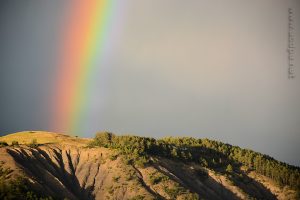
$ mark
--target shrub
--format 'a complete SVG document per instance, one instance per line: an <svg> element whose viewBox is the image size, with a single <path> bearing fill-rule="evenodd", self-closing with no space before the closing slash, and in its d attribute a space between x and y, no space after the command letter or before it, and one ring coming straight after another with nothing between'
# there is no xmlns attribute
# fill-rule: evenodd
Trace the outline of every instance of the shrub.
<svg viewBox="0 0 300 200"><path fill-rule="evenodd" d="M132 158L128 156L124 156L123 159L124 163L127 165L132 165L133 163L133 162Z"/></svg>
<svg viewBox="0 0 300 200"><path fill-rule="evenodd" d="M199 200L199 198L198 194L194 193L190 193L186 194L183 198L185 200Z"/></svg>
<svg viewBox="0 0 300 200"><path fill-rule="evenodd" d="M141 157L136 160L135 159L135 164L137 167L144 168L147 163L149 163L149 159L144 156L142 157Z"/></svg>
<svg viewBox="0 0 300 200"><path fill-rule="evenodd" d="M231 164L228 164L226 168L226 172L231 173L233 172L233 168Z"/></svg>
<svg viewBox="0 0 300 200"><path fill-rule="evenodd" d="M144 200L146 198L142 195L138 195L136 196L131 198L130 200Z"/></svg>
<svg viewBox="0 0 300 200"><path fill-rule="evenodd" d="M3 147L8 146L7 142L1 141L0 142L0 147Z"/></svg>
<svg viewBox="0 0 300 200"><path fill-rule="evenodd" d="M29 147L34 148L38 147L37 139L32 139L31 144L30 142Z"/></svg>
<svg viewBox="0 0 300 200"><path fill-rule="evenodd" d="M197 177L201 180L203 181L204 180L208 178L208 174L205 170L199 169L197 169L196 172Z"/></svg>
<svg viewBox="0 0 300 200"><path fill-rule="evenodd" d="M127 181L132 180L132 176L133 175L129 174L127 176L126 174L125 180Z"/></svg>
<svg viewBox="0 0 300 200"><path fill-rule="evenodd" d="M10 145L15 146L19 146L19 145L18 141L14 141L16 140L12 141L12 144Z"/></svg>
<svg viewBox="0 0 300 200"><path fill-rule="evenodd" d="M0 181L1 179L5 180L9 175L12 171L10 168L3 168L4 162L2 161L0 161Z"/></svg>
<svg viewBox="0 0 300 200"><path fill-rule="evenodd" d="M110 160L114 161L115 160L117 159L118 155L117 154L113 154L109 156Z"/></svg>
<svg viewBox="0 0 300 200"><path fill-rule="evenodd" d="M113 139L115 135L113 133L107 132L99 132L101 133L97 133L94 140L94 145L103 147L107 147L111 144Z"/></svg>
<svg viewBox="0 0 300 200"><path fill-rule="evenodd" d="M113 194L114 190L114 188L110 189L109 192L108 190L109 194Z"/></svg>
<svg viewBox="0 0 300 200"><path fill-rule="evenodd" d="M159 173L160 174L151 174L149 178L150 183L153 185L160 183L160 182L169 180L169 177L163 174Z"/></svg>
<svg viewBox="0 0 300 200"><path fill-rule="evenodd" d="M200 165L204 167L208 167L208 163L206 159L204 158L200 158L199 161Z"/></svg>
<svg viewBox="0 0 300 200"><path fill-rule="evenodd" d="M176 186L172 188L169 188L165 186L164 189L164 191L168 194L171 199L176 199L176 197L180 195L184 192L184 188L180 187L181 186Z"/></svg>
<svg viewBox="0 0 300 200"><path fill-rule="evenodd" d="M120 176L115 176L114 178L113 176L113 181L116 182L118 182L120 178Z"/></svg>
<svg viewBox="0 0 300 200"><path fill-rule="evenodd" d="M157 184L161 181L161 177L157 176L150 176L149 180L151 185L153 185Z"/></svg>

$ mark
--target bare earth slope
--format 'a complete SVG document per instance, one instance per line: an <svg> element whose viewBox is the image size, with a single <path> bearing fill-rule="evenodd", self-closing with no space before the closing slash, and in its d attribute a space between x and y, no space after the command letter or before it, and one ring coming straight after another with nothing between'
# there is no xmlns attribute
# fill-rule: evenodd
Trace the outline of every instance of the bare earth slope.
<svg viewBox="0 0 300 200"><path fill-rule="evenodd" d="M33 190L37 191L46 196L51 196L56 199L62 199L66 198L71 199L198 199L222 199L251 199L248 197L254 197L258 199L295 199L294 192L288 188L281 188L265 177L252 172L242 171L251 180L245 183L234 184L224 176L219 174L212 170L204 168L194 163L185 163L164 158L158 157L152 157L153 162L144 167L140 167L127 162L122 155L118 155L116 151L101 147L93 148L86 148L90 139L83 139L59 134L44 132L21 132L6 136L0 137L0 141L6 141L9 145L13 141L18 141L20 145L10 146L0 148L0 159L3 163L3 167L13 169L8 179L13 179L18 175L22 175L29 179ZM39 145L35 147L28 146L32 139L36 139ZM207 173L207 177L198 173L204 171Z"/></svg>

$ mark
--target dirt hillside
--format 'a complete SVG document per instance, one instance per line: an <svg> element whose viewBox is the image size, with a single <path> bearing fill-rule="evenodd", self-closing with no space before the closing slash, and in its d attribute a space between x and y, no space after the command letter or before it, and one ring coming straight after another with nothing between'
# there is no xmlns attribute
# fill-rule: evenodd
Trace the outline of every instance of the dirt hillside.
<svg viewBox="0 0 300 200"><path fill-rule="evenodd" d="M9 146L0 147L0 159L3 169L10 169L11 171L7 177L7 181L12 180L20 175L26 177L30 183L30 187L33 191L37 191L45 196L50 196L56 199L126 199L246 199L296 199L294 191L286 187L280 187L267 178L250 171L245 170L241 170L245 177L247 177L247 182L241 181L237 184L230 181L227 177L212 170L200 166L194 163L187 163L159 157L151 157L151 162L145 166L140 166L127 162L123 155L114 150L102 147L89 148L87 146L91 139L83 139L60 134L44 132L29 132L22 132L2 137L0 137L0 141L7 142ZM18 141L18 145L11 145L13 141ZM36 144L31 144L34 139Z"/></svg>

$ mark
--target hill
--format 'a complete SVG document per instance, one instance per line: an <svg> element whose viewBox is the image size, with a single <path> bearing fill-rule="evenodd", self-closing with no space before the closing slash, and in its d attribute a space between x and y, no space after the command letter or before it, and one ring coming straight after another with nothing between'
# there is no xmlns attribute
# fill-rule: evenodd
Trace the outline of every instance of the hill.
<svg viewBox="0 0 300 200"><path fill-rule="evenodd" d="M54 133L35 131L21 132L0 137L0 199L129 199L133 200L144 199L275 199L299 199L300 179L300 168L278 161L268 156L249 150L212 140L183 137L179 138L171 137L157 140L150 138L126 135L119 136L106 132L98 133L94 139L87 139Z"/></svg>

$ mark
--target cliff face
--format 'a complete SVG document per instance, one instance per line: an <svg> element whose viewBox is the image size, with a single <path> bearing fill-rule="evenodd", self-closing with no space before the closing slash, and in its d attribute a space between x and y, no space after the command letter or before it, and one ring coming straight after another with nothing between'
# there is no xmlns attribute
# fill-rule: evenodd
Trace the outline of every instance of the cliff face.
<svg viewBox="0 0 300 200"><path fill-rule="evenodd" d="M110 175L109 168L109 162L105 163L101 161L101 153L104 161L106 158L106 154L100 150L96 150L61 147L50 145L37 148L29 148L25 147L17 148L11 148L7 149L7 153L14 158L18 167L20 167L32 181L32 185L39 191L43 193L51 196L63 198L66 197L70 199L95 199L93 197L104 198L101 192L102 187L106 185Z"/></svg>
<svg viewBox="0 0 300 200"><path fill-rule="evenodd" d="M250 197L254 197L258 199L295 199L294 192L286 188L282 188L278 187L267 178L245 170L241 169L241 172L247 180L240 180L239 184L234 184L225 176L217 173L213 170L204 168L194 163L185 163L164 158L158 157L151 157L152 162L145 166L141 167L126 161L123 155L119 155L116 151L101 147L93 148L89 148L85 147L87 142L74 138L55 134L56 140L63 138L60 143L52 140L51 144L45 142L35 147L31 147L24 145L4 147L0 148L0 160L4 163L3 167L12 169L11 176L7 179L12 179L17 175L23 175L29 180L31 189L37 191L45 196L51 196L57 199L167 199L199 199L247 199ZM28 137L32 139L29 133Z"/></svg>

